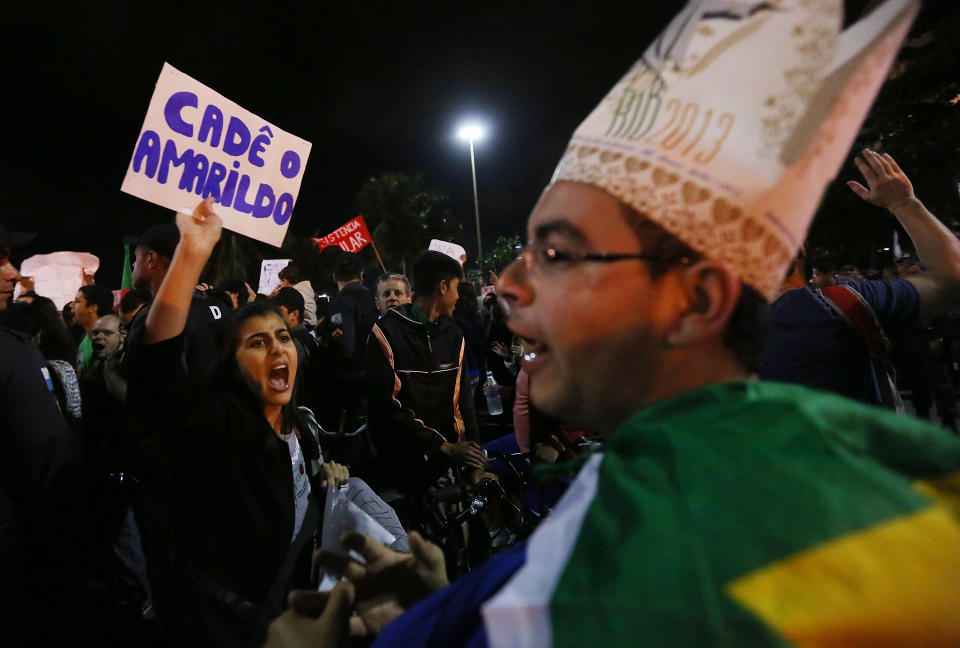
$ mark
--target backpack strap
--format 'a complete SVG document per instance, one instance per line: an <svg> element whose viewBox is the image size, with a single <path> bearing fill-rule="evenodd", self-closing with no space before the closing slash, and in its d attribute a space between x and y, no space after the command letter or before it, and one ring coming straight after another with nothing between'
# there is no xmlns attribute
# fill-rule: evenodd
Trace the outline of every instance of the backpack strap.
<svg viewBox="0 0 960 648"><path fill-rule="evenodd" d="M870 305L860 293L851 286L841 284L821 288L816 290L830 306L858 333L865 343L872 358L877 359L882 359L887 357L891 350L891 345L876 315Z"/></svg>
<svg viewBox="0 0 960 648"><path fill-rule="evenodd" d="M856 332L866 345L870 358L870 368L875 392L883 405L901 413L905 411L903 403L896 385L892 364L889 359L891 345L873 309L861 294L851 286L842 284L820 288L816 291L851 328Z"/></svg>

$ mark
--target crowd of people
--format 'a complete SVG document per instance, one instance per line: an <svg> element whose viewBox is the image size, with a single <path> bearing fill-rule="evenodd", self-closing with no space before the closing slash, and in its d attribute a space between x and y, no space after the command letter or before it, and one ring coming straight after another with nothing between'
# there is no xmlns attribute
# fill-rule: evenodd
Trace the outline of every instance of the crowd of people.
<svg viewBox="0 0 960 648"><path fill-rule="evenodd" d="M272 295L255 294L245 276L213 286L201 279L224 227L212 197L134 239L133 288L121 295L88 278L62 310L10 260L36 235L0 229L0 644L336 646L593 646L659 645L950 646L960 645L960 445L956 417L960 306L960 239L916 197L911 180L890 154L864 149L854 159L862 177L846 182L855 195L896 218L917 251L881 276L801 245L824 183L837 142L853 140L853 113L869 107L892 40L875 36L871 56L857 57L850 93L834 91L804 127L803 150L781 155L782 174L761 173L738 194L713 195L750 172L754 147L709 168L719 184L702 188L703 174L671 175L670 157L687 155L666 140L652 164L627 139L610 140L640 78L666 93L693 81L681 72L701 14L683 13L616 89L624 98L608 127L608 99L578 130L528 220L525 243L483 300L458 259L427 249L413 262L410 274L369 273L360 254L342 252L332 274L338 293L327 301L293 264L282 269ZM431 495L452 490L466 498L439 506L458 515L453 533L486 561L460 558L425 519ZM791 17L764 4L739 19L756 22L745 39ZM521 533L502 506L524 505L540 524ZM890 0L874 14L909 24L910 2ZM785 3L812 19L825 10L814 3ZM521 492L504 494L509 473L520 476ZM727 56L730 38L701 65Z"/></svg>
<svg viewBox="0 0 960 648"><path fill-rule="evenodd" d="M310 553L319 546L328 481L396 537L392 547L409 552L406 528L415 528L423 489L443 481L473 483L484 477L496 480L479 445L480 428L473 404L490 363L516 381L517 353L503 353L503 312L491 301L482 312L475 287L466 281L460 261L428 250L413 263L412 277L386 272L366 286L362 256L343 251L332 274L339 290L333 300L316 297L311 282L292 264L281 270L272 295L255 294L243 277L212 286L199 280L219 233L209 201L197 208L203 218L177 217L179 222L152 226L134 241L133 288L119 295L100 284L86 283L62 312L10 263L10 252L34 236L3 230L5 288L0 310L0 325L26 364L9 364L21 381L43 375L55 408L46 414L57 422L45 443L54 445L64 465L39 460L20 477L28 483L57 483L57 491L34 493L39 508L70 506L49 528L23 529L49 535L73 532L85 567L46 575L49 565L22 563L9 583L19 598L21 580L48 584L70 573L76 597L96 596L97 608L61 600L62 608L118 642L190 644L199 636L231 645L262 641L268 621L282 611L288 589L311 582ZM10 637L22 638L31 617L21 608L8 608ZM30 446L39 414L10 427L9 434ZM18 397L19 382L9 384L4 419L15 421L8 407L36 407ZM517 539L494 520L487 529L501 546ZM463 333L453 320L456 305L470 324ZM24 554L46 561L44 552L25 550ZM13 287L24 282L15 300ZM511 440L506 449L521 452Z"/></svg>

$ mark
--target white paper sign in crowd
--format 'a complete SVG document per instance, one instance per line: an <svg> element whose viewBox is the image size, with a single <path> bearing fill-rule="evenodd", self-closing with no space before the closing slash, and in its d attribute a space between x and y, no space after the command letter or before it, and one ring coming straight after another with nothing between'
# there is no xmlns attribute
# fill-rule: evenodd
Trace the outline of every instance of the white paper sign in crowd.
<svg viewBox="0 0 960 648"><path fill-rule="evenodd" d="M432 251L438 251L456 260L463 265L467 259L466 250L461 246L455 243L450 242L437 239L431 239L428 249Z"/></svg>
<svg viewBox="0 0 960 648"><path fill-rule="evenodd" d="M165 63L163 67L121 188L125 192L176 211L193 209L203 198L213 195L217 202L215 210L223 219L225 228L275 246L281 245L293 212L312 144L280 129Z"/></svg>
<svg viewBox="0 0 960 648"><path fill-rule="evenodd" d="M49 298L61 309L75 297L78 290L83 283L84 275L94 275L100 266L100 259L92 254L84 252L61 251L52 253L32 256L24 260L20 268L21 275L33 278L35 292Z"/></svg>
<svg viewBox="0 0 960 648"><path fill-rule="evenodd" d="M274 289L280 284L278 273L284 268L291 263L291 259L271 259L262 261L258 289L258 294L270 295Z"/></svg>

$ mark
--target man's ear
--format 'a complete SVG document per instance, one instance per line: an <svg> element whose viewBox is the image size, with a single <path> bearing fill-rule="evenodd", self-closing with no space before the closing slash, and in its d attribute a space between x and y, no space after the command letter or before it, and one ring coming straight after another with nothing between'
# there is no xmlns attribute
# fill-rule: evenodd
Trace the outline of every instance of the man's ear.
<svg viewBox="0 0 960 648"><path fill-rule="evenodd" d="M728 265L712 260L703 260L684 268L678 278L681 289L686 296L685 305L674 328L667 335L666 341L672 347L689 346L711 340L721 340L740 297L740 280Z"/></svg>

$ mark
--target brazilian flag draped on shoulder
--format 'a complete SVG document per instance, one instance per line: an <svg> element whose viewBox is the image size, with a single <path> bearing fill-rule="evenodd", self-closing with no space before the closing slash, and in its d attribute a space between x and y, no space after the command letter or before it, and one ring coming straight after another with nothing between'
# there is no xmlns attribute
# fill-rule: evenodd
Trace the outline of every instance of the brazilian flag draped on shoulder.
<svg viewBox="0 0 960 648"><path fill-rule="evenodd" d="M606 450L590 457L560 504L527 543L525 562L482 608L486 634L490 646L959 646L960 638L960 441L946 431L918 420L801 387L774 383L734 382L711 386L649 407L628 420L609 440Z"/></svg>

